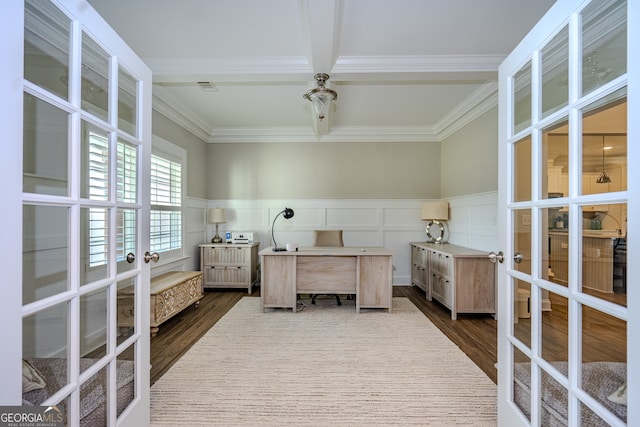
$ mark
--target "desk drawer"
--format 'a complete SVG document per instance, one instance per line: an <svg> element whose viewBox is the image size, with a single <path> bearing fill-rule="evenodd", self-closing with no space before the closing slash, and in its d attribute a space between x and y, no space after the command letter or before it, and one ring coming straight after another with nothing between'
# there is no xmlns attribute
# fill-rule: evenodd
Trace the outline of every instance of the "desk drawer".
<svg viewBox="0 0 640 427"><path fill-rule="evenodd" d="M444 304L451 307L452 299L452 287L451 282L449 278L436 273L432 274L432 294L437 297Z"/></svg>
<svg viewBox="0 0 640 427"><path fill-rule="evenodd" d="M356 257L336 256L297 256L296 281L298 293L313 292L337 292L354 293L356 289Z"/></svg>
<svg viewBox="0 0 640 427"><path fill-rule="evenodd" d="M214 283L217 287L225 284L241 284L248 285L251 281L250 271L247 267L239 266L205 266L204 275L205 284Z"/></svg>
<svg viewBox="0 0 640 427"><path fill-rule="evenodd" d="M439 273L443 275L451 275L452 271L452 258L448 255L432 251L430 257L431 266L431 270Z"/></svg>

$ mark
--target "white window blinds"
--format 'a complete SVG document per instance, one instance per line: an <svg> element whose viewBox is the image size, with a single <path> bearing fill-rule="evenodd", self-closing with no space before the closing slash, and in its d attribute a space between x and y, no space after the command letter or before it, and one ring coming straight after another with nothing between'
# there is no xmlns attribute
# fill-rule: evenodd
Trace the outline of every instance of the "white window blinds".
<svg viewBox="0 0 640 427"><path fill-rule="evenodd" d="M151 252L164 252L180 250L182 246L182 166L180 162L157 155L152 155L151 162L151 223L150 234Z"/></svg>

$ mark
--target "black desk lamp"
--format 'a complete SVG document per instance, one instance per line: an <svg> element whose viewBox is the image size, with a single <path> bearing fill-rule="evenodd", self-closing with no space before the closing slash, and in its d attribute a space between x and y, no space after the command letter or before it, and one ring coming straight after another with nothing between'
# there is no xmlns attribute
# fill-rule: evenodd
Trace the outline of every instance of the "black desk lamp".
<svg viewBox="0 0 640 427"><path fill-rule="evenodd" d="M273 251L286 251L286 248L278 248L275 239L274 234L274 230L275 222L279 215L283 214L284 219L289 219L293 217L295 212L291 209L285 207L285 209L278 213L275 217L272 226L272 231L271 235L274 243L274 246Z"/></svg>

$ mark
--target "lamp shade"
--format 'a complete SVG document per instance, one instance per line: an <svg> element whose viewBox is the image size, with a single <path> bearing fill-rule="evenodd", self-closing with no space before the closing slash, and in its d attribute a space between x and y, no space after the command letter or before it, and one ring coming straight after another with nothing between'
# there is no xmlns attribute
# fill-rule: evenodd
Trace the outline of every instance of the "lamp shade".
<svg viewBox="0 0 640 427"><path fill-rule="evenodd" d="M208 222L212 224L214 224L225 223L226 221L225 213L224 209L220 208L209 208L208 211Z"/></svg>
<svg viewBox="0 0 640 427"><path fill-rule="evenodd" d="M421 220L449 220L449 207L448 202L442 202L438 201L436 202L429 202L423 203L421 213Z"/></svg>
<svg viewBox="0 0 640 427"><path fill-rule="evenodd" d="M309 98L311 100L314 112L315 115L321 120L323 120L327 114L329 110L331 103L335 98L331 93L317 92L310 95Z"/></svg>

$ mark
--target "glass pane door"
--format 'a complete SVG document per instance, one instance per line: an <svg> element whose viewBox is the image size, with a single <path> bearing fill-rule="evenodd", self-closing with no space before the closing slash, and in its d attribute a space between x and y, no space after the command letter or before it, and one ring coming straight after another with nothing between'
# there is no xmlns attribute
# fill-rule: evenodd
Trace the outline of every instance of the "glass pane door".
<svg viewBox="0 0 640 427"><path fill-rule="evenodd" d="M627 2L623 0L581 2L559 1L529 35L530 39L518 48L501 67L501 155L506 165L500 175L505 182L500 191L501 207L505 212L506 234L500 239L505 248L505 265L500 267L499 368L499 421L505 425L550 425L589 426L626 425L630 420L620 397L627 384L629 302L627 298L627 247L631 245L628 234L628 126L627 119L629 76L627 72Z"/></svg>
<svg viewBox="0 0 640 427"><path fill-rule="evenodd" d="M44 378L44 385L35 385L19 395L24 403L39 406L56 406L68 425L146 425L149 418L149 265L144 263L143 251L149 247L148 221L149 213L150 105L143 105L142 93L150 93L150 71L110 30L105 30L99 16L85 3L64 10L51 1L26 0L24 4L24 49L22 263L22 363Z"/></svg>

